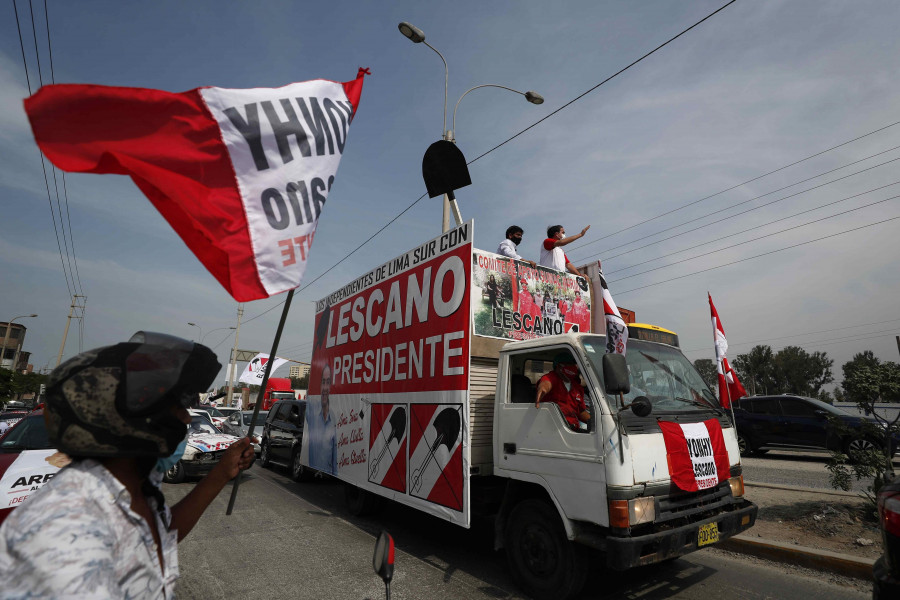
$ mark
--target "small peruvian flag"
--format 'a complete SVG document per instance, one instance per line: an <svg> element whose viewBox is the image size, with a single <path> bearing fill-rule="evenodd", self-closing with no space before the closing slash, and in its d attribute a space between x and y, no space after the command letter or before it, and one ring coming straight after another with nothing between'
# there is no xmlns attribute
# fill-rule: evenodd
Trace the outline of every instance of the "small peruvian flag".
<svg viewBox="0 0 900 600"><path fill-rule="evenodd" d="M728 346L722 325L711 297L708 293L714 337L718 377L719 400L722 407L726 409L730 408L731 402L747 395L747 393L728 362L726 356Z"/></svg>
<svg viewBox="0 0 900 600"><path fill-rule="evenodd" d="M626 324L620 313L618 308L609 291L608 286L602 271L601 261L598 261L598 275L602 290L602 300L606 326L607 344L607 352L625 354L629 332Z"/></svg>
<svg viewBox="0 0 900 600"><path fill-rule="evenodd" d="M279 88L229 89L206 86L178 94L152 89L78 85L48 85L24 101L37 145L54 165L67 172L128 174L196 256L237 301L261 299L297 287L302 279L318 220L334 181L360 97L366 70L360 69L356 80L344 83L322 80L295 83Z"/></svg>

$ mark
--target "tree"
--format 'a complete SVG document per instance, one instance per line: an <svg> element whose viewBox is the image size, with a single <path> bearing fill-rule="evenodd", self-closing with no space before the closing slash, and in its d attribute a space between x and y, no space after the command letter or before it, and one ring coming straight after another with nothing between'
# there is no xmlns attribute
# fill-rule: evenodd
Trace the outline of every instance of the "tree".
<svg viewBox="0 0 900 600"><path fill-rule="evenodd" d="M773 381L776 393L788 393L798 395L817 396L824 385L833 381L833 375L831 369L833 362L824 352L816 352L811 355L798 346L788 346L777 352L774 356Z"/></svg>
<svg viewBox="0 0 900 600"><path fill-rule="evenodd" d="M693 364L707 385L714 390L717 388L718 383L716 363L710 359L696 359Z"/></svg>
<svg viewBox="0 0 900 600"><path fill-rule="evenodd" d="M863 424L867 432L866 437L874 442L880 442L880 448L848 455L835 451L827 466L830 472L831 485L836 488L849 489L852 474L857 480L871 478L872 482L867 489L867 496L872 502L884 482L893 478L892 451L892 435L899 431L900 412L892 421L877 413L875 405L878 400L894 402L900 401L900 366L891 362L882 363L870 350L857 354L842 367L844 379L841 385L846 399L855 403L863 413L872 417L875 421Z"/></svg>
<svg viewBox="0 0 900 600"><path fill-rule="evenodd" d="M740 379L749 390L750 395L756 395L760 392L765 393L772 387L773 381L774 358L771 347L767 345L756 345L748 353L738 355L731 365L737 372Z"/></svg>
<svg viewBox="0 0 900 600"><path fill-rule="evenodd" d="M291 388L295 390L308 389L309 373L299 378L291 377Z"/></svg>

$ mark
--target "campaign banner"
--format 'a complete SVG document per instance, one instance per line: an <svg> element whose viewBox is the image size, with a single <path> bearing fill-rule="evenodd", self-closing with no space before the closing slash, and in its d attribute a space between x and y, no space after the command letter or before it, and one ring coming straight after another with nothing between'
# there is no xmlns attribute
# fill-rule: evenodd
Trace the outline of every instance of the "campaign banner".
<svg viewBox="0 0 900 600"><path fill-rule="evenodd" d="M22 451L5 472L0 480L0 510L16 507L25 502L31 494L53 478L59 471L63 467L70 463L71 459L65 454L55 449Z"/></svg>
<svg viewBox="0 0 900 600"><path fill-rule="evenodd" d="M469 462L468 439L472 256L473 224L472 220L381 265L316 303L315 333L301 456L302 464L333 475L359 487L464 526L469 527Z"/></svg>
<svg viewBox="0 0 900 600"><path fill-rule="evenodd" d="M248 363L242 372L239 378L239 382L257 385L261 385L265 374L266 365L270 358L268 354L264 353L259 353L252 359ZM280 367L289 362L287 359L276 357L270 372L270 376Z"/></svg>
<svg viewBox="0 0 900 600"><path fill-rule="evenodd" d="M515 340L524 340L565 333L591 331L591 307L590 286L585 278L542 266L531 267L528 263L481 250L473 250L472 303L474 331L475 335Z"/></svg>

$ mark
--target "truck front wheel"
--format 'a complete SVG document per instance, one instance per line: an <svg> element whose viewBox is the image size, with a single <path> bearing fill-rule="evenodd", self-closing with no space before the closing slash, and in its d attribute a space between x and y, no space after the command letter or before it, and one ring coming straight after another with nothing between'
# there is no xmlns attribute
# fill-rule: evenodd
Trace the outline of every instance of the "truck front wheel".
<svg viewBox="0 0 900 600"><path fill-rule="evenodd" d="M504 536L508 563L514 580L526 593L538 600L569 597L579 592L585 584L587 573L587 551L569 541L555 509L544 500L530 499L522 502L513 509L506 524Z"/></svg>

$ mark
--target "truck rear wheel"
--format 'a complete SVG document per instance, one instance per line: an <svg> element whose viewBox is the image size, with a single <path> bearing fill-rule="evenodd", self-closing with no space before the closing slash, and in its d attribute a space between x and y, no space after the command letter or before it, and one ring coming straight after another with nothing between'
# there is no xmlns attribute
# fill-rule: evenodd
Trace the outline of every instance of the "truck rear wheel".
<svg viewBox="0 0 900 600"><path fill-rule="evenodd" d="M366 516L377 512L383 506L383 498L349 483L345 483L345 502L350 513L354 516Z"/></svg>
<svg viewBox="0 0 900 600"><path fill-rule="evenodd" d="M513 509L506 524L504 538L508 563L514 580L527 594L538 600L567 598L577 593L583 588L587 575L587 551L568 540L556 510L544 500L530 499L522 502Z"/></svg>

